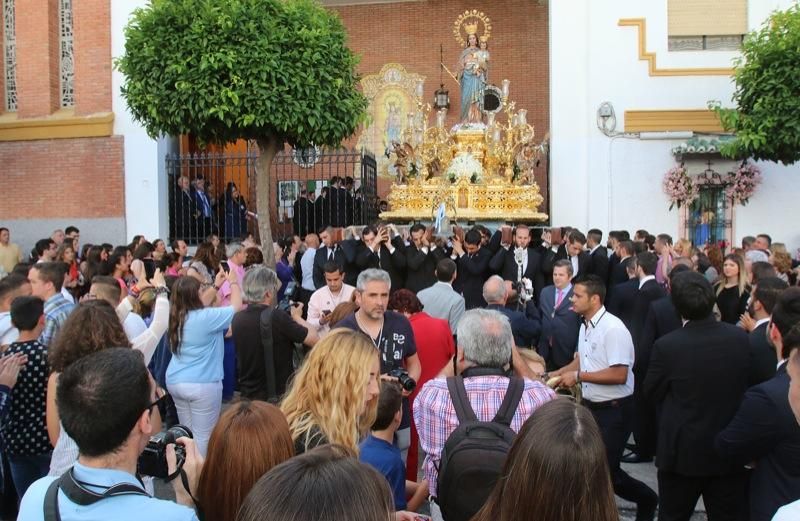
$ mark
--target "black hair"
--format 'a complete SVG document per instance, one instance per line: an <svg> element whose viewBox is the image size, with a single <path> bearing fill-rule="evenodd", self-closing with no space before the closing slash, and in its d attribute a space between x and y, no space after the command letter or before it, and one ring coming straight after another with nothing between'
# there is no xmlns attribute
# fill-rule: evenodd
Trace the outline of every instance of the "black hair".
<svg viewBox="0 0 800 521"><path fill-rule="evenodd" d="M583 245L585 245L587 241L586 237L583 233L578 230L573 229L569 234L568 239L570 244L577 242Z"/></svg>
<svg viewBox="0 0 800 521"><path fill-rule="evenodd" d="M636 259L637 264L643 271L647 275L655 275L658 261L657 255L649 252L645 251L637 254Z"/></svg>
<svg viewBox="0 0 800 521"><path fill-rule="evenodd" d="M368 225L363 227L361 235L362 238L371 233L377 235L378 231L376 227L373 225Z"/></svg>
<svg viewBox="0 0 800 521"><path fill-rule="evenodd" d="M664 242L666 244L671 246L673 244L673 240L671 236L667 234L663 233L657 235L657 240Z"/></svg>
<svg viewBox="0 0 800 521"><path fill-rule="evenodd" d="M782 359L787 359L793 349L800 347L800 287L790 287L783 291L778 297L772 312L771 321L778 329L781 334L783 347L782 354Z"/></svg>
<svg viewBox="0 0 800 521"><path fill-rule="evenodd" d="M343 271L340 265L333 261L328 261L324 264L323 269L324 273L342 273Z"/></svg>
<svg viewBox="0 0 800 521"><path fill-rule="evenodd" d="M19 296L12 301L10 309L10 315L12 324L21 331L31 331L35 329L43 313L44 302L40 298L31 296Z"/></svg>
<svg viewBox="0 0 800 521"><path fill-rule="evenodd" d="M759 280L754 292L753 299L759 301L768 315L772 313L774 308L781 293L789 287L787 283L778 277L767 277Z"/></svg>
<svg viewBox="0 0 800 521"><path fill-rule="evenodd" d="M773 277L777 276L774 266L768 262L762 261L752 262L751 269L752 278L750 282L754 285L759 284L762 279Z"/></svg>
<svg viewBox="0 0 800 521"><path fill-rule="evenodd" d="M38 240L35 244L34 250L38 258L42 257L45 251L49 250L50 244L55 244L54 240L48 238Z"/></svg>
<svg viewBox="0 0 800 521"><path fill-rule="evenodd" d="M24 285L29 283L28 279L24 276L20 274L12 273L1 279L0 280L0 300L1 300Z"/></svg>
<svg viewBox="0 0 800 521"><path fill-rule="evenodd" d="M592 274L588 274L575 284L577 285L582 285L585 289L589 298L595 295L599 296L600 302L604 302L606 294L606 287L604 281L599 276Z"/></svg>
<svg viewBox="0 0 800 521"><path fill-rule="evenodd" d="M636 253L633 242L626 239L624 240L620 240L618 247L620 249L624 249L628 255L633 255Z"/></svg>
<svg viewBox="0 0 800 521"><path fill-rule="evenodd" d="M56 395L56 401L62 425L65 431L77 444L80 454L96 458L113 452L124 444L137 421L150 404L152 392L148 372L141 352L128 348L108 346L109 347L79 359L66 367L59 377Z"/></svg>
<svg viewBox="0 0 800 521"><path fill-rule="evenodd" d="M371 428L374 431L379 431L387 429L391 424L396 414L402 407L402 391L400 386L397 382L391 381L380 381L380 392L378 401L376 418Z"/></svg>
<svg viewBox="0 0 800 521"><path fill-rule="evenodd" d="M426 230L426 228L423 224L419 223L415 223L417 224L412 225L408 233L412 233Z"/></svg>
<svg viewBox="0 0 800 521"><path fill-rule="evenodd" d="M766 239L769 248L772 244L772 239L770 235L766 234L758 234L757 237Z"/></svg>
<svg viewBox="0 0 800 521"><path fill-rule="evenodd" d="M587 239L591 238L594 242L599 244L602 241L603 233L601 230L594 228L596 229L590 229L587 233Z"/></svg>
<svg viewBox="0 0 800 521"><path fill-rule="evenodd" d="M65 230L65 235L69 235L72 233L80 233L80 231L77 227L73 226L67 226Z"/></svg>
<svg viewBox="0 0 800 521"><path fill-rule="evenodd" d="M674 277L683 272L692 271L687 265L683 264L675 264L671 269L668 276L670 281L670 285L673 283Z"/></svg>
<svg viewBox="0 0 800 521"><path fill-rule="evenodd" d="M31 267L31 269L36 269L39 273L39 277L44 281L48 281L52 283L56 293L60 292L62 288L64 280L64 277L67 271L67 264L60 262L40 262Z"/></svg>
<svg viewBox="0 0 800 521"><path fill-rule="evenodd" d="M438 281L450 283L453 276L456 272L457 268L456 263L452 260L448 258L445 258L440 260L437 264L436 269L436 276Z"/></svg>
<svg viewBox="0 0 800 521"><path fill-rule="evenodd" d="M474 227L468 231L465 235L464 240L465 244L467 244L475 246L480 245L482 241L482 237L480 232Z"/></svg>
<svg viewBox="0 0 800 521"><path fill-rule="evenodd" d="M716 299L712 284L701 274L690 270L674 276L671 280L671 297L676 309L682 318L686 320L701 320L710 316L712 312Z"/></svg>
<svg viewBox="0 0 800 521"><path fill-rule="evenodd" d="M627 230L621 230L618 232L621 241L628 241L631 239L630 234Z"/></svg>

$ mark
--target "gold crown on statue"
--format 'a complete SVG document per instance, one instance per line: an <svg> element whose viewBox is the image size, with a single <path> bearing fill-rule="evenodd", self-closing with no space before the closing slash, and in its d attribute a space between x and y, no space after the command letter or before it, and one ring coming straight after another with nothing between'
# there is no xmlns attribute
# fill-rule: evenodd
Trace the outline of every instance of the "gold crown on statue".
<svg viewBox="0 0 800 521"><path fill-rule="evenodd" d="M479 39L483 41L487 41L491 34L491 21L489 17L475 9L467 10L458 17L454 23L453 33L455 38L462 46L466 45L469 35L478 35L479 26L483 24L483 33Z"/></svg>

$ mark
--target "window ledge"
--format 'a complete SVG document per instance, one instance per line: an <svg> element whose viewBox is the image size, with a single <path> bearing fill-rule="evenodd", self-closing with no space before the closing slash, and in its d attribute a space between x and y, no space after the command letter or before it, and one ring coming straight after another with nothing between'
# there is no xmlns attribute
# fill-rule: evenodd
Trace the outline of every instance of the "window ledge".
<svg viewBox="0 0 800 521"><path fill-rule="evenodd" d="M112 136L114 116L112 112L99 113L83 116L76 116L73 109L62 109L49 116L34 118L18 118L17 113L7 113L0 115L0 141L6 142L11 141L43 140L48 139L67 139Z"/></svg>

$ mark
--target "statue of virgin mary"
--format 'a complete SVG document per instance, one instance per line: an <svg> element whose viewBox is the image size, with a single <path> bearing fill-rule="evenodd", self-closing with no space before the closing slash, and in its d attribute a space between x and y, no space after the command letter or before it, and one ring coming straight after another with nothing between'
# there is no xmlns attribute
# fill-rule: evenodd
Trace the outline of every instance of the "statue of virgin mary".
<svg viewBox="0 0 800 521"><path fill-rule="evenodd" d="M461 101L460 122L465 123L481 123L481 107L486 79L486 61L484 53L488 55L488 51L483 51L479 48L477 32L469 32L466 47L461 53L458 64L458 76L461 93Z"/></svg>

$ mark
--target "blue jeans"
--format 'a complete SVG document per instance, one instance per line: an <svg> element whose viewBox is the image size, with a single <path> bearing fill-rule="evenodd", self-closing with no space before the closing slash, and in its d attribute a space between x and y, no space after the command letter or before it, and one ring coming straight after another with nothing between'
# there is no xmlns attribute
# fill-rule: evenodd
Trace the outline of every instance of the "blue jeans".
<svg viewBox="0 0 800 521"><path fill-rule="evenodd" d="M38 455L8 455L12 478L19 497L21 499L30 485L35 481L47 475L49 471L52 452Z"/></svg>

